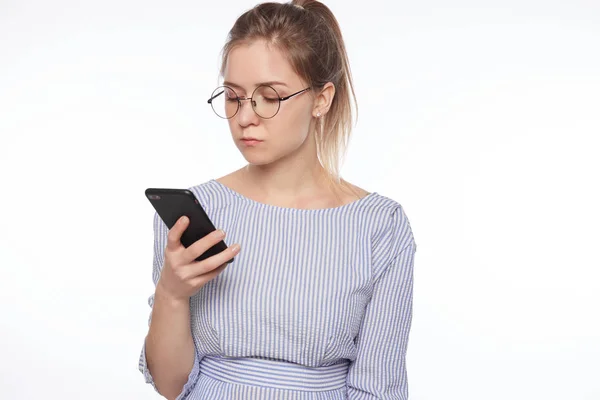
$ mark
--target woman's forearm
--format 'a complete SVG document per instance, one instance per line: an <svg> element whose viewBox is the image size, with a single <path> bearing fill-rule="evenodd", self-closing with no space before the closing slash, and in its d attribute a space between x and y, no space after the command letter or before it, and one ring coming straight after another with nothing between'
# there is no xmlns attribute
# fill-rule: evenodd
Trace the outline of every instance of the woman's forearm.
<svg viewBox="0 0 600 400"><path fill-rule="evenodd" d="M151 321L148 334L145 341L147 366L158 391L168 399L175 399L181 392L193 367L195 355L195 349L191 333L189 299L185 300L173 299L161 292L160 287L156 288Z"/></svg>

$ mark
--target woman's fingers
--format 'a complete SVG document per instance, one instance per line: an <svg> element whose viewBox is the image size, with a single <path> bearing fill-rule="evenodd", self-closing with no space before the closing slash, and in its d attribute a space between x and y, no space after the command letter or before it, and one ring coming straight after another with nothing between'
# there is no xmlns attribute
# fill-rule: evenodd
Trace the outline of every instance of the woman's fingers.
<svg viewBox="0 0 600 400"><path fill-rule="evenodd" d="M169 231L167 237L167 247L166 245L167 250L173 252L179 249L182 245L180 240L183 233L188 226L189 220L186 216L181 216L178 220Z"/></svg>
<svg viewBox="0 0 600 400"><path fill-rule="evenodd" d="M227 262L233 258L240 250L240 244L235 244L220 252L201 261L191 263L186 273L189 279L209 273L210 273L218 268L227 266Z"/></svg>
<svg viewBox="0 0 600 400"><path fill-rule="evenodd" d="M197 258L219 242L225 237L225 233L221 230L216 230L198 240L186 248L183 253L182 258L183 263L193 263Z"/></svg>
<svg viewBox="0 0 600 400"><path fill-rule="evenodd" d="M191 279L190 282L195 288L200 288L218 276L218 275L229 265L225 263L217 268L205 274L196 277Z"/></svg>
<svg viewBox="0 0 600 400"><path fill-rule="evenodd" d="M181 242L181 238L189 223L189 219L183 215L168 232L164 263L160 281L167 291L177 298L186 298L193 295L199 289L222 272L228 266L228 262L240 251L240 244L235 244L216 254L201 261L195 261L198 257L224 239L225 233L221 230L216 230L207 235L185 248Z"/></svg>

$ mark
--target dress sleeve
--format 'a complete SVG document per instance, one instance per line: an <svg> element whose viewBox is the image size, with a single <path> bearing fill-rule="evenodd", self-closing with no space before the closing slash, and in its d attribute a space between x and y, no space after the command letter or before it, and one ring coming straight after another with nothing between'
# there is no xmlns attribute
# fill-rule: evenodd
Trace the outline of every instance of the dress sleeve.
<svg viewBox="0 0 600 400"><path fill-rule="evenodd" d="M155 211L153 223L154 240L153 263L153 272L152 277L155 288L159 280L164 260L164 251L166 244L168 228ZM176 399L179 400L185 400L193 389L199 376L199 372L200 368L199 363L200 359L197 348L195 348L195 357L193 367L188 377L188 380L184 386L182 391ZM139 371L144 375L146 383L150 384L154 387L155 391L159 393L152 376L147 366L147 361L145 351L145 339L144 341L138 363ZM152 309L154 302L154 293L148 299L148 303L151 308L148 321L148 327L152 317Z"/></svg>
<svg viewBox="0 0 600 400"><path fill-rule="evenodd" d="M347 399L352 400L396 399L401 400L408 400L408 388L405 356L412 317L413 273L414 255L416 251L416 245L409 222L400 205L393 211L382 229L375 233L372 256L373 264L372 274L373 288L372 297L365 310L365 314L355 341L357 348L357 357L350 365L347 377Z"/></svg>

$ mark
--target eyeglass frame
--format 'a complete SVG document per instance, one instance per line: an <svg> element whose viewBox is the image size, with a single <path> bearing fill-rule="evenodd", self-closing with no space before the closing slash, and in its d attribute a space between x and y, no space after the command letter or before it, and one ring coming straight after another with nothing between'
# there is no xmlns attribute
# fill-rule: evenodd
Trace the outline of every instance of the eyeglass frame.
<svg viewBox="0 0 600 400"><path fill-rule="evenodd" d="M211 107L217 116L223 119L230 119L234 117L238 113L242 106L241 101L244 100L253 100L254 94L260 87L267 87L273 90L277 96L279 101L277 110L273 116L267 118L262 116L256 112L254 103L251 103L252 109L255 114L262 119L270 119L275 117L279 112L282 101L285 101L312 88L312 85L306 88L287 96L283 97L280 96L276 89L269 85L264 84L256 87L253 91L251 97L240 97L234 89L226 85L218 86L215 90L219 88L225 88L229 89L236 94L236 98L238 105L236 112L230 117L221 117L214 109L212 102L213 100L224 92L224 90L208 99L208 104L211 104Z"/></svg>

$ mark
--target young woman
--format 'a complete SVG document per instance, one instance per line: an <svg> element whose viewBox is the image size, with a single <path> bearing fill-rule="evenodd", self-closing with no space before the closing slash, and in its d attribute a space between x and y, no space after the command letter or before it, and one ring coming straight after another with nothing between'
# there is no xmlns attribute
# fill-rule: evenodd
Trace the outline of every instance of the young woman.
<svg viewBox="0 0 600 400"><path fill-rule="evenodd" d="M351 100L354 94L345 48L337 21L326 6L317 1L299 0L287 4L261 3L237 19L224 48L221 74L225 81L209 97L210 106L219 117L227 120L234 143L249 163L241 169L190 188L219 230L184 249L179 240L187 225L185 216L169 231L158 215L154 216L154 264L153 277L156 288L149 302L152 309L149 329L140 359L140 370L159 393L170 399L408 399L408 390L405 358L412 315L413 262L416 246L410 224L400 204L376 192L370 193L339 178L338 161L349 136L352 119ZM193 260L224 237L230 248L199 263Z"/></svg>

